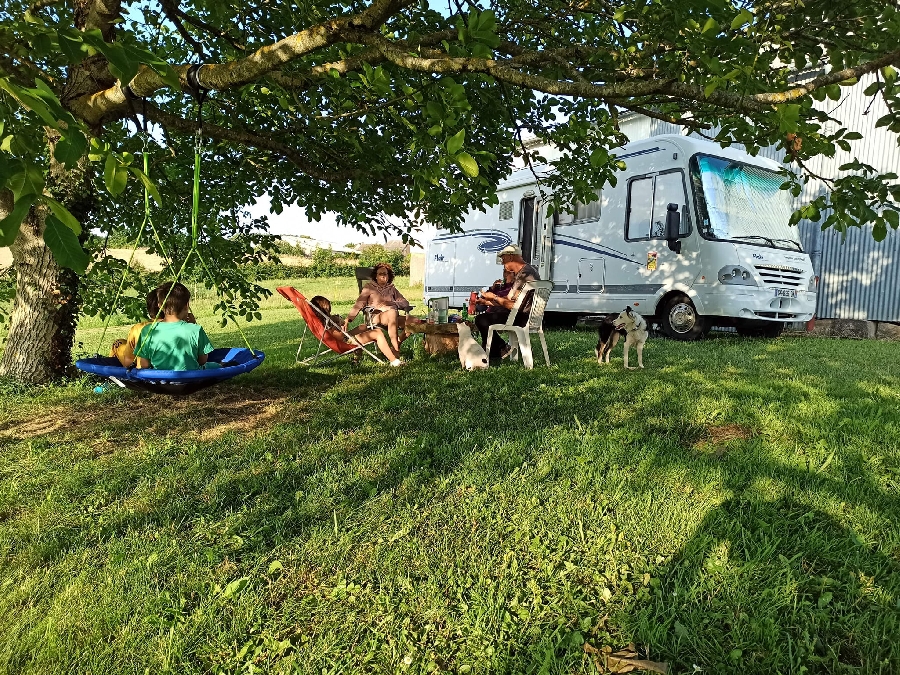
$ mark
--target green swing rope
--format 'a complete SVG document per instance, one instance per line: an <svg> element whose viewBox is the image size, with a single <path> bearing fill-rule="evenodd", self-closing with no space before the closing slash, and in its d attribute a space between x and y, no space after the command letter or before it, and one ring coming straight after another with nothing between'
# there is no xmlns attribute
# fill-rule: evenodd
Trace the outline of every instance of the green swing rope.
<svg viewBox="0 0 900 675"><path fill-rule="evenodd" d="M150 215L149 192L145 185L144 192L144 204L145 208L144 217L130 254L127 264L109 312L105 320L102 333L96 351L97 355L104 342L111 318L117 305L134 258L136 250L140 243L145 228L149 220L155 232ZM144 144L144 149L142 153L144 174L148 174L148 155L146 151L146 138Z"/></svg>
<svg viewBox="0 0 900 675"><path fill-rule="evenodd" d="M219 292L219 286L201 254L198 247L199 239L200 168L201 162L202 138L202 108L207 92L203 90L198 96L197 130L195 136L194 151L194 173L193 177L191 227L192 244L163 301L161 307L165 305L174 286L180 278L192 256L196 255L213 284L214 288ZM230 316L245 344L252 354L256 355L238 321ZM153 321L146 340L142 340L139 348L135 355L135 364L157 323ZM159 238L154 227L154 232L159 240ZM145 201L147 198L145 189Z"/></svg>

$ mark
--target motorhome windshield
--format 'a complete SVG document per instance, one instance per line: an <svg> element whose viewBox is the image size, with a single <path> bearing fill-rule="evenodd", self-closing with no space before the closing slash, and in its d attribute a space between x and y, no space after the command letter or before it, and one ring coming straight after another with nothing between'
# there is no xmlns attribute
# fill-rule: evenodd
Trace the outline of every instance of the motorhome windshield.
<svg viewBox="0 0 900 675"><path fill-rule="evenodd" d="M718 157L699 154L691 158L691 177L699 213L701 234L707 238L745 242L757 245L801 251L798 229L788 224L793 209L789 192L779 189L785 179L774 171Z"/></svg>

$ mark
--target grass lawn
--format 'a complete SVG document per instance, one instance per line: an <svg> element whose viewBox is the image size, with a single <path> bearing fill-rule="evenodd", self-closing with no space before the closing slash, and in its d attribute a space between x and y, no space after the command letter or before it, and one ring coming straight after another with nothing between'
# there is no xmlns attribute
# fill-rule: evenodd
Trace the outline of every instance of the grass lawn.
<svg viewBox="0 0 900 675"><path fill-rule="evenodd" d="M751 340L722 335L692 345L651 338L642 372L623 372L620 345L610 366L598 366L593 356L594 332L560 329L549 333L552 368L504 363L485 372L464 373L455 358L430 358L407 346L412 362L400 369L343 361L312 369L293 365L301 323L293 307L276 295L246 332L252 344L267 351L266 362L254 372L184 400L113 390L98 396L87 378L37 391L0 383L0 673L597 673L603 647L616 651L634 642L641 658L668 663L672 673L898 673L900 661L900 344L806 338ZM329 295L343 314L356 295L353 280L300 281L301 291ZM194 309L216 345L241 344L233 330L215 327L208 298L198 298ZM85 321L79 339L92 352L100 335L97 322ZM419 290L402 289L421 308ZM125 336L120 326L104 339Z"/></svg>

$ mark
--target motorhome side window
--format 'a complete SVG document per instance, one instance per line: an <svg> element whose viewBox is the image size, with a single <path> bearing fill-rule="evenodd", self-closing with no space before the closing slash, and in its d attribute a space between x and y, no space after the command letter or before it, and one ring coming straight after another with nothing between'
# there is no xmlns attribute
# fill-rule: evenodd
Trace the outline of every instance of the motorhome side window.
<svg viewBox="0 0 900 675"><path fill-rule="evenodd" d="M568 211L563 211L559 212L556 225L567 225L587 221L596 220L599 218L601 209L600 195L600 191L596 191L597 198L589 203L576 202L574 214Z"/></svg>
<svg viewBox="0 0 900 675"><path fill-rule="evenodd" d="M690 221L682 174L679 170L666 173L634 179L629 183L629 210L627 222L626 239L633 240L663 237L665 233L665 225L668 203L678 204L681 215L681 224L680 233L686 236L690 231Z"/></svg>

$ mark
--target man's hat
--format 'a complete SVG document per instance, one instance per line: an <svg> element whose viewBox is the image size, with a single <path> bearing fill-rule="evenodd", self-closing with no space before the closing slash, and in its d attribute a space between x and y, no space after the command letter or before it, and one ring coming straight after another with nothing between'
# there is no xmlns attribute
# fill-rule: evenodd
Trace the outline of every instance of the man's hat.
<svg viewBox="0 0 900 675"><path fill-rule="evenodd" d="M496 262L498 265L502 265L503 263L502 257L506 255L522 256L522 250L518 245L510 244L497 253Z"/></svg>

